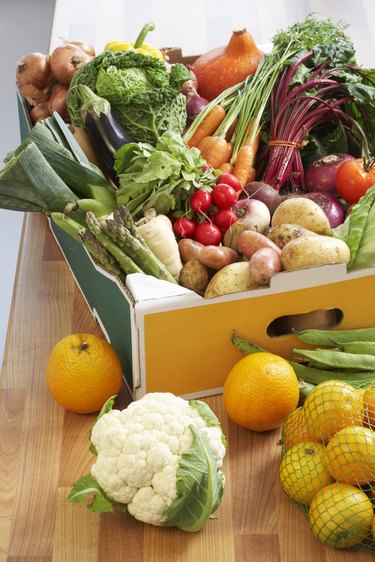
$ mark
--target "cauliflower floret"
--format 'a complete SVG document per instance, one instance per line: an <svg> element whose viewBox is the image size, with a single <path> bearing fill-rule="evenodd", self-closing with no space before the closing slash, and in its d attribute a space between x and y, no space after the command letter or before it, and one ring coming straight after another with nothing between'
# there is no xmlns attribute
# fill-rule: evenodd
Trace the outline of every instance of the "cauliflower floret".
<svg viewBox="0 0 375 562"><path fill-rule="evenodd" d="M163 497L156 493L154 489L150 486L139 489L127 507L130 514L136 518L144 522L159 526L162 524L167 506L167 503Z"/></svg>
<svg viewBox="0 0 375 562"><path fill-rule="evenodd" d="M114 500L126 504L131 501L138 489L138 488L127 485L120 475L117 469L117 459L113 457L106 457L105 455L99 454L96 463L91 468L91 474L97 481L106 494Z"/></svg>
<svg viewBox="0 0 375 562"><path fill-rule="evenodd" d="M223 464L223 460L225 455L226 450L223 442L222 435L220 428L210 426L212 427L206 427L202 429L207 436L210 448L210 452L217 462L218 468L221 468Z"/></svg>
<svg viewBox="0 0 375 562"><path fill-rule="evenodd" d="M176 479L176 475L178 464L179 457L176 457L173 463L166 467L160 472L155 475L152 481L152 486L155 492L164 498L169 506L172 502L177 496Z"/></svg>

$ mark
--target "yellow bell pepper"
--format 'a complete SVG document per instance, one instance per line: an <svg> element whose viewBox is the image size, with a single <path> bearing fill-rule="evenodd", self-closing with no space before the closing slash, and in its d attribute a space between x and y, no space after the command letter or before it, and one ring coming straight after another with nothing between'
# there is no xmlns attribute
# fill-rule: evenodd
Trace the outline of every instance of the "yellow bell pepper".
<svg viewBox="0 0 375 562"><path fill-rule="evenodd" d="M164 56L161 50L143 42L148 32L155 29L154 23L150 22L143 27L137 38L135 42L125 42L121 40L116 40L108 42L104 48L104 51L112 51L129 50L133 50L142 54L155 57L161 59L159 60L165 61Z"/></svg>

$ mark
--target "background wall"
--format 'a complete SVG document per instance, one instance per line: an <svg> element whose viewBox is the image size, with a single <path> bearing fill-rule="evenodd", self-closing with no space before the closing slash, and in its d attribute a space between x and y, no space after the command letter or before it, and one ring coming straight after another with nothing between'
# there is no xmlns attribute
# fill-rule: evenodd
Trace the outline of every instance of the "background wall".
<svg viewBox="0 0 375 562"><path fill-rule="evenodd" d="M55 4L54 0L0 0L0 50L2 54L2 67L0 117L0 159L1 165L6 154L11 150L17 147L20 142L15 84L15 73L17 62L25 55L33 51L48 52L51 28ZM0 210L0 366L2 361L15 273L23 218L23 213Z"/></svg>

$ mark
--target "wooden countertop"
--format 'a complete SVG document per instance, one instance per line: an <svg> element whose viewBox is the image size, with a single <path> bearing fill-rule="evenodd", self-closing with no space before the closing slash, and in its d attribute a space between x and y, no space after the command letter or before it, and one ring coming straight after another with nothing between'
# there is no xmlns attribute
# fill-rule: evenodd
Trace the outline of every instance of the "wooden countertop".
<svg viewBox="0 0 375 562"><path fill-rule="evenodd" d="M91 314L48 227L46 219L39 214L25 215L24 226L1 381L0 407L0 562L274 562L367 562L375 557L365 553L333 550L326 548L314 538L303 515L282 491L278 479L278 465L280 458L280 430L259 434L237 427L226 418L221 395L205 399L221 420L229 444L224 466L226 485L222 503L215 516L200 533L190 534L174 529L147 526L121 513L96 515L78 504L68 504L67 496L74 481L88 473L94 458L88 450L87 433L96 416L72 414L54 402L46 387L45 370L50 350L60 338L70 333L86 331L101 335L101 331ZM124 408L130 399L125 389L120 396L119 406Z"/></svg>

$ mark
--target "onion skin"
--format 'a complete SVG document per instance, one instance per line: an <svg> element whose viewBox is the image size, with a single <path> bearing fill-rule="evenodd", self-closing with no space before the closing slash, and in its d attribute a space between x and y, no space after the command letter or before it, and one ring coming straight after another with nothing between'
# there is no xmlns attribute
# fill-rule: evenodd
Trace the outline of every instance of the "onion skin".
<svg viewBox="0 0 375 562"><path fill-rule="evenodd" d="M192 87L186 97L186 107L188 119L188 123L191 123L200 112L207 106L209 102L205 99L199 95L195 88Z"/></svg>
<svg viewBox="0 0 375 562"><path fill-rule="evenodd" d="M43 90L38 89L37 87L31 84L26 84L19 88L19 91L23 98L29 103L32 108L43 102L47 101L48 97L47 93Z"/></svg>
<svg viewBox="0 0 375 562"><path fill-rule="evenodd" d="M312 200L320 206L326 215L329 221L331 228L334 228L344 222L346 216L346 212L344 207L341 203L335 196L328 193L318 192L313 192L306 194L301 195Z"/></svg>
<svg viewBox="0 0 375 562"><path fill-rule="evenodd" d="M48 81L50 73L50 67L48 57L42 53L34 52L24 57L18 62L16 72L16 80L18 87L21 87L30 84L39 89L43 89L46 85Z"/></svg>
<svg viewBox="0 0 375 562"><path fill-rule="evenodd" d="M83 41L70 41L69 43L77 46L80 48L91 57L95 57L95 51L94 47L90 44Z"/></svg>
<svg viewBox="0 0 375 562"><path fill-rule="evenodd" d="M37 105L31 110L30 115L33 124L34 124L45 119L50 116L49 106L49 102L42 102Z"/></svg>
<svg viewBox="0 0 375 562"><path fill-rule="evenodd" d="M328 193L333 195L337 194L336 183L336 176L337 170L343 162L354 159L354 157L349 154L339 153L327 155L317 160L310 165L306 171L305 182L307 190L311 192L319 192Z"/></svg>
<svg viewBox="0 0 375 562"><path fill-rule="evenodd" d="M51 95L48 102L50 115L53 115L54 112L57 112L64 120L68 120L69 116L67 108L67 103L66 98L68 90L68 86L60 83L56 83L52 90Z"/></svg>
<svg viewBox="0 0 375 562"><path fill-rule="evenodd" d="M56 47L50 56L50 65L51 71L57 81L68 86L77 70L90 61L92 57L82 50L79 46L69 43L67 44Z"/></svg>

